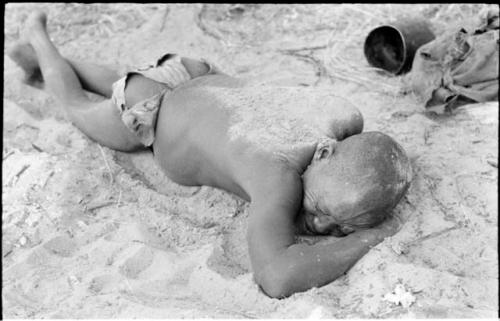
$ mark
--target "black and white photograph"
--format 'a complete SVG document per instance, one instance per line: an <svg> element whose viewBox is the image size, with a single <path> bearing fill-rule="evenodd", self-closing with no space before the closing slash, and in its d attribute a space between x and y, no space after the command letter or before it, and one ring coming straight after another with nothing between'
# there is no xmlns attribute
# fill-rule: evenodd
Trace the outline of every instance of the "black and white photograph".
<svg viewBox="0 0 500 321"><path fill-rule="evenodd" d="M3 141L2 150L2 319L498 319L499 315L498 206L499 74L499 5L487 3L435 3L413 4L379 3L44 3L4 3Z"/></svg>

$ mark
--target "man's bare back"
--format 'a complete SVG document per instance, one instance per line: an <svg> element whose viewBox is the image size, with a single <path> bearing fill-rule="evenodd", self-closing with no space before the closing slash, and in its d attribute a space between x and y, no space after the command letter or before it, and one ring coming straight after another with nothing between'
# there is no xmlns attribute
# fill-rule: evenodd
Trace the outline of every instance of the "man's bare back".
<svg viewBox="0 0 500 321"><path fill-rule="evenodd" d="M157 136L154 146L154 154L171 179L183 185L207 185L219 187L237 194L246 200L250 200L249 195L240 192L232 186L237 185L241 187L248 183L248 175L256 176L265 171L265 167L283 167L301 175L309 164L318 143L321 139L328 138L339 140L362 131L363 123L362 116L356 108L343 99L304 88L248 86L241 81L226 75L209 75L195 79L164 97L157 125ZM309 107L289 95L296 94L302 97L303 103L309 102ZM324 105L320 106L309 101L320 98ZM259 162L264 162L264 168Z"/></svg>

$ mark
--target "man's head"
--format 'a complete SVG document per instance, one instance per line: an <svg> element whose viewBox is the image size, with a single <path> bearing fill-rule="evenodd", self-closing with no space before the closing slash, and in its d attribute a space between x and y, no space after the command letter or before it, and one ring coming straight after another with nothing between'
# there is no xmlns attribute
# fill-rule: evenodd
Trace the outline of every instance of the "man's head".
<svg viewBox="0 0 500 321"><path fill-rule="evenodd" d="M339 142L328 139L319 143L310 165L303 174L304 194L303 206L305 211L305 219L307 227L312 233L342 235L350 233L357 229L373 227L381 222L397 204L408 188L411 180L411 168L409 160L401 146L388 136L379 132L365 132L347 138Z"/></svg>

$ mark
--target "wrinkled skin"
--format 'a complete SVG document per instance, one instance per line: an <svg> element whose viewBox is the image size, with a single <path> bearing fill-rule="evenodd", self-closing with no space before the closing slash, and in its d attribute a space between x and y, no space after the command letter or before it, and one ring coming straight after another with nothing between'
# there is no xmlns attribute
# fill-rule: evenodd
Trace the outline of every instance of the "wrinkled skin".
<svg viewBox="0 0 500 321"><path fill-rule="evenodd" d="M409 161L401 147L387 136L380 133L365 133L352 136L339 143L334 140L326 141L319 145L311 163L303 175L304 187L303 215L304 225L308 231L318 234L331 234L337 236L342 236L353 232L358 229L372 227L383 221L386 216L396 205L409 186L411 179L411 169ZM359 151L364 147L367 152Z"/></svg>

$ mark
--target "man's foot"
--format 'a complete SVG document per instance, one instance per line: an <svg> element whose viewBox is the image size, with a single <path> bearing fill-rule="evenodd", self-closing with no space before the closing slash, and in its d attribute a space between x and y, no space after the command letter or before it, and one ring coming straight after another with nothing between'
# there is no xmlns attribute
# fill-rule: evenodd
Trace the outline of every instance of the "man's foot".
<svg viewBox="0 0 500 321"><path fill-rule="evenodd" d="M21 33L21 39L25 39L27 41L31 43L35 38L40 36L48 38L47 29L46 24L47 26L47 15L43 12L39 11L35 11L26 19L24 23L24 27Z"/></svg>
<svg viewBox="0 0 500 321"><path fill-rule="evenodd" d="M36 88L43 89L44 82L43 77L41 71L39 67L38 60L35 52L33 48L30 44L25 41L18 41L14 46L9 49L7 53L10 58L20 67L24 70L24 77L23 82L31 86Z"/></svg>
<svg viewBox="0 0 500 321"><path fill-rule="evenodd" d="M36 53L31 43L41 39L48 38L46 26L47 20L46 14L40 11L35 11L25 20L20 39L13 47L8 50L8 56L20 67L24 70L25 74L23 82L31 86L42 89L44 80L40 69Z"/></svg>

